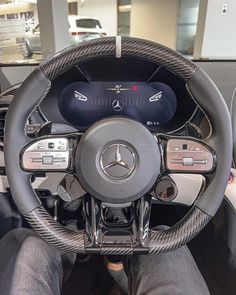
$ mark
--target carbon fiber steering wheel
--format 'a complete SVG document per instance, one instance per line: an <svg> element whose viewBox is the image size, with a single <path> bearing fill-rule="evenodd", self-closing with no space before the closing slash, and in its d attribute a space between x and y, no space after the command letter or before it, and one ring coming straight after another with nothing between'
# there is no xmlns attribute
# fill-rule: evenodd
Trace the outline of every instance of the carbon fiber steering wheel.
<svg viewBox="0 0 236 295"><path fill-rule="evenodd" d="M79 44L64 50L45 61L25 80L11 104L7 116L5 134L5 160L7 175L14 200L18 208L35 231L48 242L62 250L81 253L120 254L147 253L160 253L173 250L187 243L202 230L214 215L222 202L231 166L232 154L232 141L230 117L225 102L217 88L207 75L195 64L174 51L156 43L134 38L107 37ZM31 139L26 135L25 128L27 120L35 107L40 104L50 89L52 81L75 65L104 57L110 57L120 59L124 57L133 57L163 66L184 80L189 92L208 118L212 128L210 137L200 141L190 137L179 137L152 134L140 123L127 118L113 117L97 122L84 133L69 133L62 136L49 136ZM162 174L171 171L183 173L202 173L206 179L205 189L196 200L188 214L178 223L169 229L162 231L154 231L149 229L151 201L149 194ZM82 189L91 196L84 198L84 208L85 230L71 231L55 221L43 207L31 186L31 174L38 170L48 172L64 172L76 178ZM124 226L117 224L113 226L106 222L104 215L104 209L115 206L133 207L132 219ZM195 149L183 156L175 147L186 143ZM49 152L46 147L49 141L53 144L54 150Z"/></svg>

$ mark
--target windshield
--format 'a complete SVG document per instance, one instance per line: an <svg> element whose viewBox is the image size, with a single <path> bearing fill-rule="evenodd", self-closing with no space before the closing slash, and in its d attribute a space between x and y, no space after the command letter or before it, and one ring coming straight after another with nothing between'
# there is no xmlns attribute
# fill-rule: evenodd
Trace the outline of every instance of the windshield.
<svg viewBox="0 0 236 295"><path fill-rule="evenodd" d="M102 38L108 36L129 36L142 38L157 42L178 51L190 59L236 59L236 32L233 25L236 17L236 1L224 2L220 0L119 0L81 0L77 1L71 0L59 0L54 4L50 4L51 1L31 0L0 0L0 63L38 63L47 57L68 46L81 42L86 42L94 38Z"/></svg>
<svg viewBox="0 0 236 295"><path fill-rule="evenodd" d="M77 19L76 22L76 26L81 28L85 28L94 29L101 28L100 22L98 20L92 19Z"/></svg>

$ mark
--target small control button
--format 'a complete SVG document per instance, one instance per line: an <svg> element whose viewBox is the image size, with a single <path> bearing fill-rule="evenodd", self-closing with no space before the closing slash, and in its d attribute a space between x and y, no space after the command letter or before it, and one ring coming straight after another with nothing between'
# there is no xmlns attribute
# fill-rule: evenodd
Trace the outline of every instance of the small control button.
<svg viewBox="0 0 236 295"><path fill-rule="evenodd" d="M188 145L186 144L182 144L182 148L183 150L187 150L188 149Z"/></svg>
<svg viewBox="0 0 236 295"><path fill-rule="evenodd" d="M66 158L64 157L58 157L53 159L53 163L62 163L66 162Z"/></svg>
<svg viewBox="0 0 236 295"><path fill-rule="evenodd" d="M183 164L183 160L179 159L173 159L169 161L173 164Z"/></svg>
<svg viewBox="0 0 236 295"><path fill-rule="evenodd" d="M34 132L36 130L35 126L27 126L27 132Z"/></svg>
<svg viewBox="0 0 236 295"><path fill-rule="evenodd" d="M61 150L65 150L65 146L59 146L58 149Z"/></svg>
<svg viewBox="0 0 236 295"><path fill-rule="evenodd" d="M58 144L61 145L66 145L66 142L64 141L59 141Z"/></svg>
<svg viewBox="0 0 236 295"><path fill-rule="evenodd" d="M49 165L53 164L53 156L43 156L42 159L42 164L45 165Z"/></svg>
<svg viewBox="0 0 236 295"><path fill-rule="evenodd" d="M207 160L194 160L193 163L197 165L206 165L207 164Z"/></svg>
<svg viewBox="0 0 236 295"><path fill-rule="evenodd" d="M194 163L193 158L183 158L183 166L193 166Z"/></svg>
<svg viewBox="0 0 236 295"><path fill-rule="evenodd" d="M39 145L38 144L37 149L41 150L45 149L45 147L41 145Z"/></svg>
<svg viewBox="0 0 236 295"><path fill-rule="evenodd" d="M48 145L49 150L50 149L54 149L55 145L54 142L49 142Z"/></svg>
<svg viewBox="0 0 236 295"><path fill-rule="evenodd" d="M31 162L34 163L42 163L42 158L31 158Z"/></svg>
<svg viewBox="0 0 236 295"><path fill-rule="evenodd" d="M26 128L26 132L30 134L32 134L36 133L37 129L38 131L39 125L35 124L31 124L33 125L27 125Z"/></svg>

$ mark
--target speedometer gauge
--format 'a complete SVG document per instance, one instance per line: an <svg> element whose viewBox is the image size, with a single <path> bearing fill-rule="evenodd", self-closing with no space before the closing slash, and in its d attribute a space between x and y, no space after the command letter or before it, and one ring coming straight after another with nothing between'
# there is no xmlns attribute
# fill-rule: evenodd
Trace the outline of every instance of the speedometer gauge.
<svg viewBox="0 0 236 295"><path fill-rule="evenodd" d="M177 107L177 99L173 90L167 85L161 82L150 82L152 83L139 82L74 82L65 87L60 96L59 101L59 105L60 111L64 118L70 123L75 126L84 127L88 127L98 120L99 120L105 117L116 116L118 115L132 118L142 123L148 127L162 127L170 121L175 114Z"/></svg>

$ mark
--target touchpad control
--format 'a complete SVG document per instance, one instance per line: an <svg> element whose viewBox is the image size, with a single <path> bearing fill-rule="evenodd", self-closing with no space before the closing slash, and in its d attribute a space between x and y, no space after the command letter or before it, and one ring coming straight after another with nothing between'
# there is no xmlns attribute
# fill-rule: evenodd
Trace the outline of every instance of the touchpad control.
<svg viewBox="0 0 236 295"><path fill-rule="evenodd" d="M68 139L64 138L53 138L51 139L45 139L37 141L27 147L22 156L22 168L26 170L35 171L52 170L66 170L69 166L69 154L70 152Z"/></svg>
<svg viewBox="0 0 236 295"><path fill-rule="evenodd" d="M193 140L175 139L170 139L167 143L166 166L169 171L175 171L207 173L212 171L214 167L214 156L212 152L205 145Z"/></svg>

